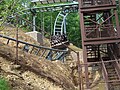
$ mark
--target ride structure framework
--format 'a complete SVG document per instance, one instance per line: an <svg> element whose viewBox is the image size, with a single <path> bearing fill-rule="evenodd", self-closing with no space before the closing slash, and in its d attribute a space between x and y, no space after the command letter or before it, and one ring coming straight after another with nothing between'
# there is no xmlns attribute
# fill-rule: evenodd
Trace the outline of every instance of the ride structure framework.
<svg viewBox="0 0 120 90"><path fill-rule="evenodd" d="M84 87L81 85L85 84L85 90L86 89L91 89L91 85L92 83L89 77L89 67L96 68L101 68L102 74L102 79L103 79L102 83L105 83L106 90L119 90L120 88L120 28L116 5L116 1L114 0L32 0L32 3L36 4L34 5L41 4L44 6L41 7L35 7L25 10L36 10L36 12L41 12L52 11L53 8L53 11L59 10L59 11L67 9L70 10L78 9L79 11L80 19L81 33L82 39L83 55L83 59L84 63L79 65L80 67L77 68L82 68L82 66L85 70L85 82L80 81L80 89L83 89ZM54 32L54 36L58 34L58 31L60 34L61 35L65 33L66 32L62 33L61 30L62 32L61 25L60 26L60 33L58 29L55 28L59 26L55 26ZM45 6L43 5L45 4L50 5L48 4L53 4L56 3L56 5L50 6ZM61 4L57 5L57 3L63 3L65 4ZM96 83L100 83L102 82L98 82ZM80 76L81 78L83 77L81 76ZM57 18L56 21L57 23ZM62 21L64 20L63 18Z"/></svg>
<svg viewBox="0 0 120 90"><path fill-rule="evenodd" d="M119 90L120 88L120 65L119 61L120 57L120 31L118 15L116 9L116 4L115 0L79 0L79 9L81 30L82 40L83 53L84 63L86 63L82 66L85 68L85 73L86 89L90 89L91 87L90 88L91 83L89 77L89 72L88 68L91 67L97 67L101 68L103 74L102 77L105 83L106 89L107 90ZM90 61L91 65L87 65Z"/></svg>

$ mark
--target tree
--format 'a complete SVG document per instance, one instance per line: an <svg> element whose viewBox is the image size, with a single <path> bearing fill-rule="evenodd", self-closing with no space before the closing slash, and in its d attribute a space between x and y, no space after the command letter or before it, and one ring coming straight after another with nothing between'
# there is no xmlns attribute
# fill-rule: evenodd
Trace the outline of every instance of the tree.
<svg viewBox="0 0 120 90"><path fill-rule="evenodd" d="M16 13L28 7L29 7L30 1L31 0L2 0L0 3L0 18L2 19L3 23L8 20L6 19L10 16L12 16Z"/></svg>
<svg viewBox="0 0 120 90"><path fill-rule="evenodd" d="M76 13L70 13L67 18L67 35L70 42L79 47L81 47L81 37L80 28L80 24L79 19L80 21L79 16L79 15L76 11Z"/></svg>

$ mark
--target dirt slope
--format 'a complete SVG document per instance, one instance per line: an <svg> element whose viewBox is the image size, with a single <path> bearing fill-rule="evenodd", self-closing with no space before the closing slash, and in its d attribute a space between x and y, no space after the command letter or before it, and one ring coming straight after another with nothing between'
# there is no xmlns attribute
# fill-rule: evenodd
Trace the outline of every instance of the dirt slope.
<svg viewBox="0 0 120 90"><path fill-rule="evenodd" d="M16 64L15 61L16 61L15 56L15 51L16 43L11 41L10 41L9 45L5 45L7 41L6 39L0 38L0 76L5 77L9 82L10 86L12 90L76 90L78 89L74 86L78 86L78 79L77 64L76 66L77 61L77 57L76 53L74 51L75 51L79 52L79 58L81 63L83 63L82 49L76 47L73 45L71 45L69 46L70 50L70 54L66 59L67 64L66 65L62 63L59 61L54 61L52 62L41 58L40 60L38 56L35 56L31 54L26 53L22 51L23 46L21 45L19 45L19 59ZM16 28L12 27L5 27L3 31L3 29L0 29L0 34L6 35L10 37L16 38ZM39 45L39 43L37 42L32 38L28 36L20 29L19 30L19 40L21 40L34 44ZM48 48L49 47L49 43L47 42L45 42L45 44ZM99 78L99 76L95 75L97 78L98 80ZM84 71L83 73L83 80L84 78ZM92 89L95 90L100 90L98 89ZM71 50L75 50L73 51Z"/></svg>
<svg viewBox="0 0 120 90"><path fill-rule="evenodd" d="M12 65L14 64L16 60L15 55L15 49L1 43L0 44L0 61L1 63L5 63L6 62L8 64L1 64L1 66L0 66L2 71L8 73L6 77L10 77L10 78L12 77L8 75L12 74L14 75L19 79L15 80L13 79L12 83L17 84L17 82L21 83L20 85L23 84L22 86L25 88L26 87L30 88L30 86L36 86L35 89L27 89L30 90L62 90L64 88L66 90L75 90L74 84L72 82L72 78L70 74L70 68L69 68L60 62L58 61L53 62L46 60L39 60L38 61L39 57L22 52L24 51L19 51L19 58L16 63L18 64L16 65ZM34 83L35 82L39 82L38 84L40 84L44 82L43 86L40 86ZM39 89L45 87L45 88L49 87L49 89ZM16 85L11 85L12 88L16 87ZM50 87L55 88L60 88L58 89L50 89ZM22 88L18 90L27 90ZM46 83L49 83L48 87L47 85L46 87ZM8 69L3 68L7 66ZM30 79L33 79L33 81L28 80ZM4 62L2 61L3 59L4 61ZM42 79L43 82L41 82ZM33 75L34 77L31 76ZM38 81L40 80L40 82ZM18 86L19 87L19 83ZM39 78L40 76L40 79ZM20 79L20 82L19 81ZM37 88L38 87L40 88Z"/></svg>
<svg viewBox="0 0 120 90"><path fill-rule="evenodd" d="M32 38L26 34L24 33L27 33L20 28L18 28L18 39L32 44L40 45L40 43L39 43ZM16 28L15 27L7 26L2 26L4 27L0 27L0 34L14 38L16 38ZM44 46L50 47L50 43L49 43L48 39L44 38ZM10 41L10 46L15 46L16 45L15 42ZM8 42L5 40L7 39L0 38L0 42L1 41L4 43ZM22 45L19 45L19 48L22 48Z"/></svg>
<svg viewBox="0 0 120 90"><path fill-rule="evenodd" d="M73 83L73 78L71 75L71 68L68 66L59 61L54 61L52 62L44 59L44 60L41 59L37 56L23 52L22 50L23 46L19 45L19 58L16 62L16 58L15 49L16 43L11 41L10 42L7 46L6 44L7 40L0 38L0 75L1 77L5 77L9 82L10 86L12 90L76 90L76 89ZM7 35L7 36L15 38L16 36L16 28L9 26L11 27L6 27L3 29L0 28L0 34ZM35 41L35 40L28 36L20 29L19 30L19 40L21 40L34 44L39 45L39 43ZM50 43L46 42L45 46L49 46L49 44Z"/></svg>

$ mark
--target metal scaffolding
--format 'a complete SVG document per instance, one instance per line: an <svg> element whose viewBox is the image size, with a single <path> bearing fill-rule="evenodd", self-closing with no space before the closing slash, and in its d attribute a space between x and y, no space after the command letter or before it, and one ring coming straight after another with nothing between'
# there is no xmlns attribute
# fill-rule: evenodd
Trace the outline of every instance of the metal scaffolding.
<svg viewBox="0 0 120 90"><path fill-rule="evenodd" d="M37 12L55 11L57 10L62 11L60 10L68 9L70 12L74 10L79 10L80 20L81 31L82 41L83 53L83 57L84 63L81 64L79 61L79 55L77 52L78 58L78 66L79 76L79 80L82 80L82 75L80 75L82 70L82 68L84 68L85 74L85 81L79 81L80 90L87 89L91 89L91 84L94 83L90 80L89 75L89 67L95 68L93 69L99 68L101 69L103 81L97 82L98 83L105 83L106 90L119 90L120 88L120 28L116 5L117 7L117 5L115 0L32 0L31 2L35 4L36 5L32 8L29 8L23 11L23 12L27 14L29 12L33 11L34 10ZM33 48L34 50L34 47L41 48L43 48L49 50L50 52L46 58L51 59L53 59L48 56L52 56L51 53L53 50L56 55L56 49L50 49L42 47L35 46L30 44ZM65 53L61 50L58 52L62 52L61 56L58 56L57 59L63 57ZM17 42L29 45L29 43L22 42L17 40L18 41ZM47 4L51 4L55 3L57 4L55 5L47 6ZM44 5L41 7L34 7L40 4ZM8 44L10 39L11 40L16 41L16 40L9 38L8 37ZM36 27L37 29L37 26L33 24L34 28ZM85 84L85 87L82 86ZM25 20L28 22L30 21ZM43 6L45 5L46 3L46 6Z"/></svg>
<svg viewBox="0 0 120 90"><path fill-rule="evenodd" d="M85 79L86 89L91 89L90 84L91 86L91 83L89 77L89 71L88 69L90 66L97 67L100 65L103 75L104 83L105 81L106 90L119 90L116 88L120 88L120 65L119 61L120 57L120 45L119 47L120 41L120 29L119 25L118 16L116 9L116 4L115 0L79 0L79 7L80 21L81 29L82 41L83 51L84 65L82 65L85 69ZM91 65L87 64L90 63L90 64Z"/></svg>

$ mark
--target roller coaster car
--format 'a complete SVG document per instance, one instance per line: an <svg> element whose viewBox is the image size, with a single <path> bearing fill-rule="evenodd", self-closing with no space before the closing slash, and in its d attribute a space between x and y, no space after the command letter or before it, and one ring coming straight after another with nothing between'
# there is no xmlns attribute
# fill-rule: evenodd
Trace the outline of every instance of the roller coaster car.
<svg viewBox="0 0 120 90"><path fill-rule="evenodd" d="M68 42L67 37L66 35L55 35L51 37L51 47L57 49L62 49L66 48L69 44L69 40Z"/></svg>

